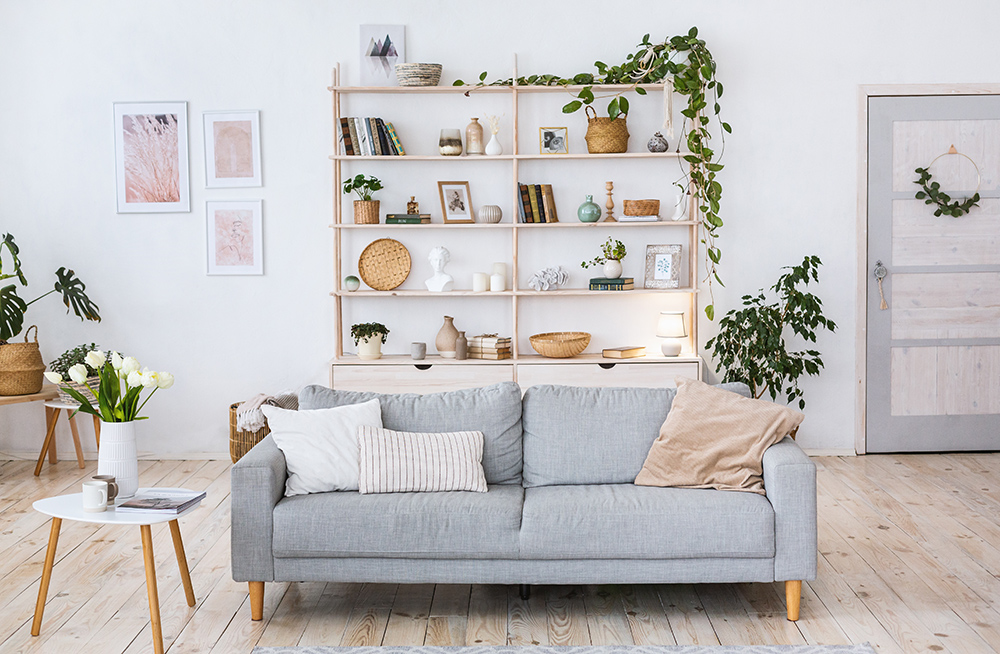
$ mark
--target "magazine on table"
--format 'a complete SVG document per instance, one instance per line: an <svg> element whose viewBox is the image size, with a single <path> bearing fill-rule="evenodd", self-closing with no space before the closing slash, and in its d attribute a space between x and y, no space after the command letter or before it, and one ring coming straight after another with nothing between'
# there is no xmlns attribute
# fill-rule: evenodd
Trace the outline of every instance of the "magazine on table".
<svg viewBox="0 0 1000 654"><path fill-rule="evenodd" d="M140 491L132 498L115 507L117 512L130 513L178 514L197 504L206 497L206 492L198 492L181 489L160 489L153 488Z"/></svg>

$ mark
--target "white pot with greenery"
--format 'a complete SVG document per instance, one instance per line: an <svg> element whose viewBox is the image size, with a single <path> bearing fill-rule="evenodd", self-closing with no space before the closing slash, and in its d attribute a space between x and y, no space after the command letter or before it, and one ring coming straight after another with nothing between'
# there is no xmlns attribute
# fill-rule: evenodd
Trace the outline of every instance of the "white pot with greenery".
<svg viewBox="0 0 1000 654"><path fill-rule="evenodd" d="M355 343L358 348L358 355L361 360L373 360L380 359L382 355L381 350L381 345L385 343L389 330L383 325L379 323L362 323L351 326L351 335L354 339Z"/></svg>
<svg viewBox="0 0 1000 654"><path fill-rule="evenodd" d="M621 241L615 240L609 237L605 243L601 245L601 255L589 261L585 261L581 263L581 267L585 269L594 266L603 265L603 269L604 277L608 279L616 279L620 278L623 272L621 261L627 254L625 246Z"/></svg>

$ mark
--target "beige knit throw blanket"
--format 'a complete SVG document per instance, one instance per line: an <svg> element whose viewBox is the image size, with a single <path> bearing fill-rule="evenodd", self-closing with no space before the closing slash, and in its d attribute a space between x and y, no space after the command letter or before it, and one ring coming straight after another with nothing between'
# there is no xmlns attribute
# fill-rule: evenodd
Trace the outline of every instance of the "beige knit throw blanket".
<svg viewBox="0 0 1000 654"><path fill-rule="evenodd" d="M276 396L260 393L246 401L237 407L237 430L254 432L263 428L267 422L260 408L264 404L290 410L298 410L298 399L296 393L284 393Z"/></svg>

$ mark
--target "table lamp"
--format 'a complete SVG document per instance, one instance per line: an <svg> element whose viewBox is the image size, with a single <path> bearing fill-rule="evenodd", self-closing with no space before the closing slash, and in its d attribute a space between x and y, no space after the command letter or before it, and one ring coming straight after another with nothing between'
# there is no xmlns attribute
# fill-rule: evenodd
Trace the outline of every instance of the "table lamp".
<svg viewBox="0 0 1000 654"><path fill-rule="evenodd" d="M657 325L656 336L664 339L661 344L661 350L664 356L671 357L675 357L680 354L682 346L681 339L687 338L686 328L683 311L664 311L660 313Z"/></svg>

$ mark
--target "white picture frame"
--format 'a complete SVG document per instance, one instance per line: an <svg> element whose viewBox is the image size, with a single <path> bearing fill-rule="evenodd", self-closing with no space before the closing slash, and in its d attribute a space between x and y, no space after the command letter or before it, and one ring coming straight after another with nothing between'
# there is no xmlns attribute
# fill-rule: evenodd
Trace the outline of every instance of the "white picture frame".
<svg viewBox="0 0 1000 654"><path fill-rule="evenodd" d="M249 111L212 111L203 113L205 156L206 188L225 188L262 187L260 143L259 110Z"/></svg>
<svg viewBox="0 0 1000 654"><path fill-rule="evenodd" d="M678 244L646 245L646 256L644 288L649 289L666 289L679 288L680 283L682 246Z"/></svg>
<svg viewBox="0 0 1000 654"><path fill-rule="evenodd" d="M405 63L405 25L378 25L360 25L359 35L360 57L359 62L360 86L398 86L395 70L395 63Z"/></svg>
<svg viewBox="0 0 1000 654"><path fill-rule="evenodd" d="M206 235L207 275L263 275L262 200L244 200L226 201L208 200L206 204Z"/></svg>
<svg viewBox="0 0 1000 654"><path fill-rule="evenodd" d="M171 213L190 212L187 102L154 102L150 103L113 103L114 123L117 213Z"/></svg>
<svg viewBox="0 0 1000 654"><path fill-rule="evenodd" d="M540 154L568 154L568 127L539 127L539 148Z"/></svg>

